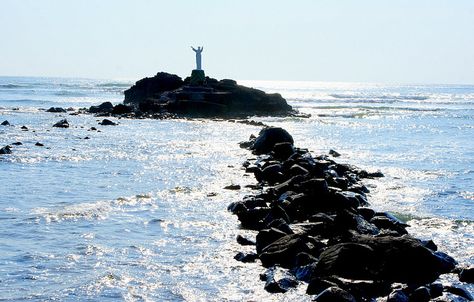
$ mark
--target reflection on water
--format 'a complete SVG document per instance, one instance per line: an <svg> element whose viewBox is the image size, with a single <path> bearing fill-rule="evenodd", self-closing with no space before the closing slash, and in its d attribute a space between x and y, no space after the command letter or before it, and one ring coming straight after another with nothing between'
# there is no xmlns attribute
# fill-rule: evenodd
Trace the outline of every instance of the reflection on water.
<svg viewBox="0 0 474 302"><path fill-rule="evenodd" d="M258 132L259 128L231 122L172 120L161 121L121 119L116 127L97 125L99 119L92 116L47 113L38 109L43 106L88 106L104 101L119 102L128 83L107 81L19 78L0 78L0 121L9 120L13 127L0 127L0 147L19 141L24 144L12 148L13 154L0 157L0 281L2 288L0 299L41 301L46 300L77 301L99 300L154 301L296 301L311 301L304 295L305 285L286 294L271 295L265 292L258 276L263 270L259 264L241 264L232 258L239 251L250 251L252 247L241 247L235 241L236 234L254 236L254 232L239 230L237 219L226 211L227 205L250 192L244 185L254 183L253 177L245 176L240 164L251 154L239 148L237 143ZM307 147L316 154L334 149L343 155L337 161L352 163L369 170L381 170L387 177L366 182L371 191L369 200L375 209L392 211L408 220L410 232L421 238L433 238L441 249L447 251L462 263L474 264L472 193L474 148L471 142L474 90L472 86L386 86L377 84L253 82L245 84L284 94L300 110L313 115L310 119L261 117L255 119L271 125L282 126L293 135L298 146ZM53 123L66 117L72 126L68 129L52 128ZM222 190L228 184L240 184L244 189L237 191ZM43 143L44 147L35 146L36 141ZM30 131L20 131L24 124ZM44 100L51 103L39 103L33 100ZM88 131L93 126L101 131Z"/></svg>

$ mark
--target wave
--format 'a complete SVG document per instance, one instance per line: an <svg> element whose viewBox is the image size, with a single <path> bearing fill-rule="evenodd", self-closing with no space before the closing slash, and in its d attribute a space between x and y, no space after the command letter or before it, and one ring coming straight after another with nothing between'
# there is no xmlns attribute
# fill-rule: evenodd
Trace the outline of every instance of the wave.
<svg viewBox="0 0 474 302"><path fill-rule="evenodd" d="M372 95L374 96L367 95L345 94L329 94L329 96L330 96L337 99L349 99L354 100L369 101L374 101L381 100L379 101L392 100L396 100L394 101L403 100L415 100L417 101L426 100L430 98L429 96L411 95L404 96L388 95Z"/></svg>
<svg viewBox="0 0 474 302"><path fill-rule="evenodd" d="M75 91L65 90L60 90L62 91L57 91L53 93L53 95L60 96L73 96L80 97L87 96L87 94Z"/></svg>
<svg viewBox="0 0 474 302"><path fill-rule="evenodd" d="M26 88L31 87L27 85L15 84L0 84L0 89L11 89L22 88Z"/></svg>
<svg viewBox="0 0 474 302"><path fill-rule="evenodd" d="M108 82L110 83L105 83L97 84L96 87L100 87L115 88L128 88L132 85L131 83L113 82Z"/></svg>

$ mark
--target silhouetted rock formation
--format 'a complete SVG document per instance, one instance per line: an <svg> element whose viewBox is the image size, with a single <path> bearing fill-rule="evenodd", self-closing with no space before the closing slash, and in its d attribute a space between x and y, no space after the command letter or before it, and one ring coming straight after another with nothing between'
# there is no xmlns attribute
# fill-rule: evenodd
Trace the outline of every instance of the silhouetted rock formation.
<svg viewBox="0 0 474 302"><path fill-rule="evenodd" d="M125 96L124 104L133 107L135 112L139 111L145 113L171 113L180 116L205 117L242 117L252 115L290 115L296 113L280 94L268 94L260 90L239 85L233 80L225 79L220 81L207 77L201 86L191 82L191 78L187 78L183 81L179 76L161 72L154 77L141 79L129 89L124 92Z"/></svg>

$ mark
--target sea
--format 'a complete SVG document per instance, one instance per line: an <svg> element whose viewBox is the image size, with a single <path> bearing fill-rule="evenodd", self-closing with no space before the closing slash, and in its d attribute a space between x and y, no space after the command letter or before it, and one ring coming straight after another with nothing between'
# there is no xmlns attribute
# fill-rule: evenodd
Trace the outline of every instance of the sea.
<svg viewBox="0 0 474 302"><path fill-rule="evenodd" d="M168 120L111 118L118 126L102 126L97 123L103 118L85 114L51 113L44 111L51 107L78 109L108 101L117 104L123 101L123 93L134 81L28 77L0 77L0 122L8 120L11 126L0 126L0 147L12 145L12 154L0 156L0 301L310 301L304 284L284 294L268 294L258 276L265 270L257 263L244 264L233 259L236 253L253 249L238 245L235 239L238 234L254 239L255 232L241 229L237 218L227 211L228 204L255 192L244 186L255 183L255 179L242 169L242 163L254 155L237 144L259 133L260 128L231 120L175 119ZM463 266L474 266L474 85L439 85L315 82L237 81L244 85L283 95L293 107L311 117L254 117L250 119L286 129L294 138L296 146L310 149L313 155L327 154L332 149L341 154L336 161L355 165L369 171L381 171L386 177L363 181L371 191L368 197L371 206L377 210L390 212L407 221L410 233L421 239L433 239L439 249L451 255ZM52 128L53 124L64 118L70 123L70 129ZM440 282L459 284L455 275L445 275ZM241 191L224 190L230 184L242 185ZM464 285L472 294L474 287Z"/></svg>

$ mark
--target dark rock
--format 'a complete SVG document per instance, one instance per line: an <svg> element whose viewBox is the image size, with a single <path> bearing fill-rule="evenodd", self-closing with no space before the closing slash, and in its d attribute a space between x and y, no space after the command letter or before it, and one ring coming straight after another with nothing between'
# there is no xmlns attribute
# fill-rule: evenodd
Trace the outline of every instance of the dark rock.
<svg viewBox="0 0 474 302"><path fill-rule="evenodd" d="M282 172L282 166L279 164L271 164L273 165L269 165L262 170L260 174L257 178L258 181L266 181L271 184L274 184L280 182L284 180L284 175Z"/></svg>
<svg viewBox="0 0 474 302"><path fill-rule="evenodd" d="M3 121L0 125L5 126L10 126L10 124L8 120L4 120L6 121Z"/></svg>
<svg viewBox="0 0 474 302"><path fill-rule="evenodd" d="M464 298L469 301L473 301L474 299L473 297L466 289L454 286L446 286L444 289L445 291L461 297Z"/></svg>
<svg viewBox="0 0 474 302"><path fill-rule="evenodd" d="M88 130L92 131L96 131L98 129L96 127L92 127Z"/></svg>
<svg viewBox="0 0 474 302"><path fill-rule="evenodd" d="M437 251L437 245L431 240L423 240L419 241L421 242L423 246L424 246L432 251Z"/></svg>
<svg viewBox="0 0 474 302"><path fill-rule="evenodd" d="M46 112L57 113L64 113L68 112L63 108L59 107L51 107L47 110L46 111Z"/></svg>
<svg viewBox="0 0 474 302"><path fill-rule="evenodd" d="M261 130L253 145L249 148L254 151L256 155L257 154L264 154L269 153L273 150L274 146L278 143L282 143L287 142L293 144L294 141L291 135L285 130L281 128L273 127L269 127L271 128L266 128Z"/></svg>
<svg viewBox="0 0 474 302"><path fill-rule="evenodd" d="M385 216L374 216L370 221L370 223L374 224L376 226L381 229L386 229L391 230L401 235L408 234L408 233L405 228L404 224L400 224L400 223L389 218Z"/></svg>
<svg viewBox="0 0 474 302"><path fill-rule="evenodd" d="M268 267L277 264L283 267L290 268L295 264L295 256L300 252L304 252L308 251L308 248L298 234L291 234L283 237L279 239L265 247L259 255L261 261L263 266Z"/></svg>
<svg viewBox="0 0 474 302"><path fill-rule="evenodd" d="M457 264L456 260L450 256L445 253L438 251L436 251L432 254L435 256L440 260L439 262L440 268L438 269L444 273L448 273L452 272L455 268Z"/></svg>
<svg viewBox="0 0 474 302"><path fill-rule="evenodd" d="M367 265L371 265L375 276L380 280L387 280L387 281L408 283L421 285L430 283L437 279L440 274L449 273L452 269L452 264L450 259L438 256L428 249L423 246L419 240L407 236L397 237L390 236L380 237L360 236L353 239L359 243L368 245L374 250L375 254ZM362 262L363 258L358 260Z"/></svg>
<svg viewBox="0 0 474 302"><path fill-rule="evenodd" d="M373 259L375 259L375 251L368 245L348 242L350 243L340 243L329 247L321 253L317 267L318 274L322 276L336 275L345 278L364 280L373 279Z"/></svg>
<svg viewBox="0 0 474 302"><path fill-rule="evenodd" d="M433 283L429 285L430 292L431 298L435 298L440 296L443 294L444 286L440 283Z"/></svg>
<svg viewBox="0 0 474 302"><path fill-rule="evenodd" d="M109 125L114 125L112 126L118 125L118 124L112 121L107 119L103 119L99 124L104 126Z"/></svg>
<svg viewBox="0 0 474 302"><path fill-rule="evenodd" d="M12 153L11 148L8 144L7 146L5 146L1 148L0 149L0 154L10 154Z"/></svg>
<svg viewBox="0 0 474 302"><path fill-rule="evenodd" d="M474 284L474 267L469 267L471 268L463 268L459 273L459 280L462 282Z"/></svg>
<svg viewBox="0 0 474 302"><path fill-rule="evenodd" d="M336 151L332 149L330 149L329 152L329 154L333 156L334 157L339 157L342 155Z"/></svg>
<svg viewBox="0 0 474 302"><path fill-rule="evenodd" d="M114 108L113 104L110 102L103 102L103 103L97 106L92 106L89 108L89 112L92 113L112 113L112 112Z"/></svg>
<svg viewBox="0 0 474 302"><path fill-rule="evenodd" d="M306 293L310 295L317 295L319 294L323 291L331 287L337 287L337 284L333 282L316 277L317 278L312 278L308 284L307 288Z"/></svg>
<svg viewBox="0 0 474 302"><path fill-rule="evenodd" d="M388 297L387 302L409 302L409 298L408 297L403 291L398 289L398 290L393 291Z"/></svg>
<svg viewBox="0 0 474 302"><path fill-rule="evenodd" d="M258 259L258 255L255 253L246 253L238 252L234 257L235 260L246 263L253 262L255 262L256 259Z"/></svg>
<svg viewBox="0 0 474 302"><path fill-rule="evenodd" d="M45 145L39 142L37 142L36 141L35 146L42 147Z"/></svg>
<svg viewBox="0 0 474 302"><path fill-rule="evenodd" d="M297 266L303 266L314 263L318 261L319 260L310 254L305 252L301 252L296 255L295 264Z"/></svg>
<svg viewBox="0 0 474 302"><path fill-rule="evenodd" d="M287 235L287 234L279 230L274 228L269 228L271 229L264 229L260 231L259 232L256 237L256 250L259 255L265 247L266 247L277 240Z"/></svg>
<svg viewBox="0 0 474 302"><path fill-rule="evenodd" d="M316 263L312 263L305 265L301 266L297 266L291 269L291 273L295 276L297 280L306 282L310 282L311 278L313 275L316 268Z"/></svg>
<svg viewBox="0 0 474 302"><path fill-rule="evenodd" d="M316 296L316 298L312 301L323 302L357 302L356 300L351 294L344 290L338 287L329 287Z"/></svg>
<svg viewBox="0 0 474 302"><path fill-rule="evenodd" d="M22 145L24 144L20 142L15 142L13 143L11 144L13 145L17 145L15 146Z"/></svg>
<svg viewBox="0 0 474 302"><path fill-rule="evenodd" d="M431 298L430 291L427 287L423 286L416 288L409 296L409 301L412 302L429 302Z"/></svg>
<svg viewBox="0 0 474 302"><path fill-rule="evenodd" d="M144 102L148 99L153 98L159 98L162 93L167 91L171 91L181 87L185 84L179 76L163 72L159 72L153 77L149 78L145 78L138 81L128 90L124 91L125 97L124 104L136 104Z"/></svg>
<svg viewBox="0 0 474 302"><path fill-rule="evenodd" d="M131 113L133 110L133 108L129 106L121 104L117 104L119 105L114 106L112 112L112 114L120 115L125 114Z"/></svg>
<svg viewBox="0 0 474 302"><path fill-rule="evenodd" d="M64 128L68 128L69 126L69 124L67 120L65 119L63 119L59 121L53 125L53 127Z"/></svg>
<svg viewBox="0 0 474 302"><path fill-rule="evenodd" d="M239 185L230 184L232 185L225 186L224 189L231 190L240 190L241 188L241 186Z"/></svg>
<svg viewBox="0 0 474 302"><path fill-rule="evenodd" d="M24 126L23 125L20 129L23 131L28 131L28 127Z"/></svg>
<svg viewBox="0 0 474 302"><path fill-rule="evenodd" d="M237 235L236 239L239 244L242 245L255 245L257 244L253 241L240 235Z"/></svg>
<svg viewBox="0 0 474 302"><path fill-rule="evenodd" d="M285 160L289 158L295 151L295 149L292 142L283 142L281 143L276 143L273 148L273 153L275 157L281 160Z"/></svg>
<svg viewBox="0 0 474 302"><path fill-rule="evenodd" d="M375 213L375 211L373 209L364 207L360 207L357 209L360 214L368 221L369 221L374 217Z"/></svg>
<svg viewBox="0 0 474 302"><path fill-rule="evenodd" d="M260 275L260 279L265 282L264 289L271 293L283 293L287 291L291 288L296 287L298 283L294 276L291 275L284 271L280 268L276 267L270 267L264 273Z"/></svg>

